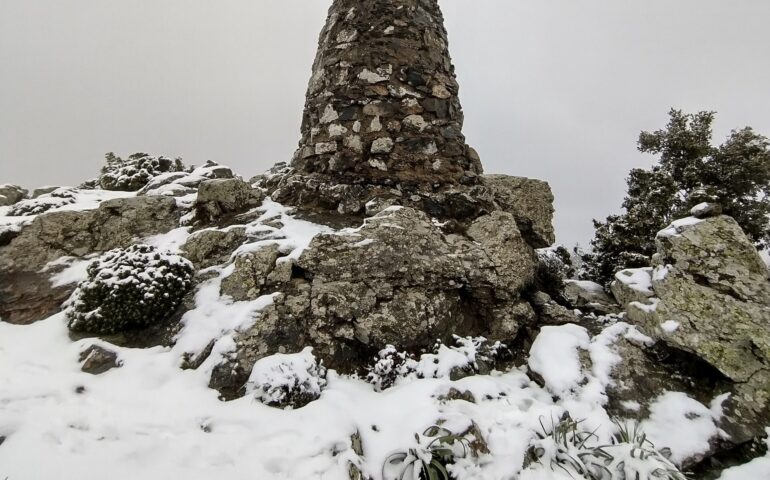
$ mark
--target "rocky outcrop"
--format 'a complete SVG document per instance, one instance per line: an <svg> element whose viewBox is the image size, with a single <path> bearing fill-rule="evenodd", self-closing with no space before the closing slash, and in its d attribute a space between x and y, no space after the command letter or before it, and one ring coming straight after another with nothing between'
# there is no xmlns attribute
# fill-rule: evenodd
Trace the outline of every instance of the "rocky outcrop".
<svg viewBox="0 0 770 480"><path fill-rule="evenodd" d="M131 197L105 201L95 210L53 212L40 215L18 233L7 245L0 247L0 270L3 280L0 284L0 318L10 323L28 323L42 319L56 311L74 286L51 287L49 278L56 270L41 271L47 263L64 256L79 257L120 247L127 247L142 237L166 232L178 226L180 214L173 198L159 197Z"/></svg>
<svg viewBox="0 0 770 480"><path fill-rule="evenodd" d="M740 443L762 433L760 428L770 420L770 342L770 284L766 268L755 248L731 217L718 216L705 219L688 218L675 222L657 235L658 253L655 257L651 285L655 295L647 303L631 302L628 306L628 319L641 327L664 347L702 361L731 385L731 396L727 403L728 415L725 428L733 435L732 441Z"/></svg>
<svg viewBox="0 0 770 480"><path fill-rule="evenodd" d="M15 185L3 184L5 185L0 185L0 206L7 206L12 205L27 197L28 192L27 190Z"/></svg>
<svg viewBox="0 0 770 480"><path fill-rule="evenodd" d="M522 326L532 324L535 312L521 294L533 281L536 262L534 251L523 239L511 214L499 211L479 218L463 234L447 230L421 211L406 207L391 207L370 218L359 228L316 236L296 262L284 257L275 244L237 255L232 272L221 283L222 294L237 300L252 300L263 295L273 295L273 304L265 310L252 328L237 337L238 351L233 362L220 368L211 383L227 395L234 395L253 362L265 355L311 345L328 366L344 371L355 371L384 346L389 344L403 350L416 351L430 347L438 338L447 341L454 335L482 335L493 341L511 342Z"/></svg>
<svg viewBox="0 0 770 480"><path fill-rule="evenodd" d="M543 248L551 246L555 241L555 235L552 222L554 212L553 205L554 198L548 183L540 180L497 174L499 175L484 175L480 178L482 184L500 209L513 215L522 234L534 248Z"/></svg>

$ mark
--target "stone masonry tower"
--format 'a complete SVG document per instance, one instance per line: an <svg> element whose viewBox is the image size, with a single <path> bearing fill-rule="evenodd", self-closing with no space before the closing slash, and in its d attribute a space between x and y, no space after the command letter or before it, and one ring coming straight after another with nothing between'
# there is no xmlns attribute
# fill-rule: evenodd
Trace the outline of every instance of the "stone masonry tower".
<svg viewBox="0 0 770 480"><path fill-rule="evenodd" d="M302 125L302 139L291 165L298 173L336 184L406 188L410 190L436 189L445 186L475 184L482 169L476 152L466 145L462 132L463 116L458 96L458 88L448 50L447 35L437 0L334 0L325 26L320 35L320 43L308 90Z"/></svg>

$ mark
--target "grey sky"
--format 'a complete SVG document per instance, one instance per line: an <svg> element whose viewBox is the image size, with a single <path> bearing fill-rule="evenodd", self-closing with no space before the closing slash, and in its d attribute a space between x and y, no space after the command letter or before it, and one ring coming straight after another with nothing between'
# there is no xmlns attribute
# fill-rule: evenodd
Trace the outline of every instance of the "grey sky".
<svg viewBox="0 0 770 480"><path fill-rule="evenodd" d="M330 0L1 0L0 5L0 183L18 183L30 187L46 184L75 184L98 173L105 151L127 154L138 151L184 157L187 163L199 164L208 158L229 165L246 178L290 157L298 141L302 104L317 40ZM586 242L592 234L591 219L619 210L628 170L653 161L634 150L638 131L663 127L668 107L717 110L716 139L721 140L733 128L751 125L766 135L770 134L769 1L761 0L442 0L466 116L465 131L469 143L478 150L487 172L529 176L550 181L556 196L556 223L560 243Z"/></svg>

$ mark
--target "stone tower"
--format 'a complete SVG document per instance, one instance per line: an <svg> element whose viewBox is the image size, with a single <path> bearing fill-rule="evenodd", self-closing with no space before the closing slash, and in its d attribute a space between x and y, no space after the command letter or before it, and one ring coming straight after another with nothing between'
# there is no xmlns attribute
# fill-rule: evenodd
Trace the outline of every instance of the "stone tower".
<svg viewBox="0 0 770 480"><path fill-rule="evenodd" d="M302 137L291 166L300 174L313 177L323 182L371 187L403 187L407 190L431 190L451 185L474 185L482 169L476 152L466 145L462 132L463 116L458 96L458 86L448 51L447 35L437 0L334 0L325 26L320 35L319 47L308 89L302 124Z"/></svg>

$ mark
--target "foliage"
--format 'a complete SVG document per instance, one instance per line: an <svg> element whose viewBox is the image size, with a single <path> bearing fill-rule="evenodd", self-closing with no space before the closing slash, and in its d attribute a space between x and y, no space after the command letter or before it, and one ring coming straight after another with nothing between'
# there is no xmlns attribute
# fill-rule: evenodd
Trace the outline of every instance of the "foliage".
<svg viewBox="0 0 770 480"><path fill-rule="evenodd" d="M553 424L549 432L541 421L542 433L538 433L538 438L529 449L527 458L528 466L537 463L553 471L560 470L565 472L573 478L582 478L588 480L686 480L686 478L669 459L671 452L667 449L657 450L637 424L617 422L618 432L613 436L611 444L600 444L595 431L591 432L582 429L579 421L574 420L566 414L559 423Z"/></svg>
<svg viewBox="0 0 770 480"><path fill-rule="evenodd" d="M383 466L382 477L387 480L418 480L448 480L452 479L446 467L455 462L456 458L467 456L472 451L469 439L464 435L457 435L445 428L437 426L433 426L424 431L422 436L415 434L416 446L403 451L396 452L390 455Z"/></svg>
<svg viewBox="0 0 770 480"><path fill-rule="evenodd" d="M172 160L164 156L154 157L144 153L137 153L130 155L127 159L123 159L110 152L105 155L106 163L102 170L99 180L100 187L106 190L135 191L139 190L143 187L153 178L165 172L173 172L184 171L184 166L179 158Z"/></svg>
<svg viewBox="0 0 770 480"><path fill-rule="evenodd" d="M565 280L574 277L575 273L570 252L564 246L560 246L536 250L538 262L535 279L535 289L546 293L553 298L560 302L564 302L563 294L565 286Z"/></svg>
<svg viewBox="0 0 770 480"><path fill-rule="evenodd" d="M113 249L92 262L87 268L88 278L79 284L65 305L67 319L70 330L101 334L112 334L131 329L150 326L168 317L173 313L192 284L193 268L189 261L177 255L161 252L151 246L139 244L125 249Z"/></svg>
<svg viewBox="0 0 770 480"><path fill-rule="evenodd" d="M686 216L692 207L705 201L718 203L725 214L733 217L760 249L770 245L770 141L748 127L741 130L734 130L721 146L713 148L711 126L715 116L714 112L703 112L688 114L671 109L669 122L664 130L640 133L638 151L657 155L660 162L649 170L633 169L627 179L628 189L623 205L626 213L608 216L604 221L594 221L596 232L591 244L591 252L583 256L584 266L581 276L605 284L612 280L614 273L622 269L649 266L651 257L655 252L655 235L675 219Z"/></svg>

